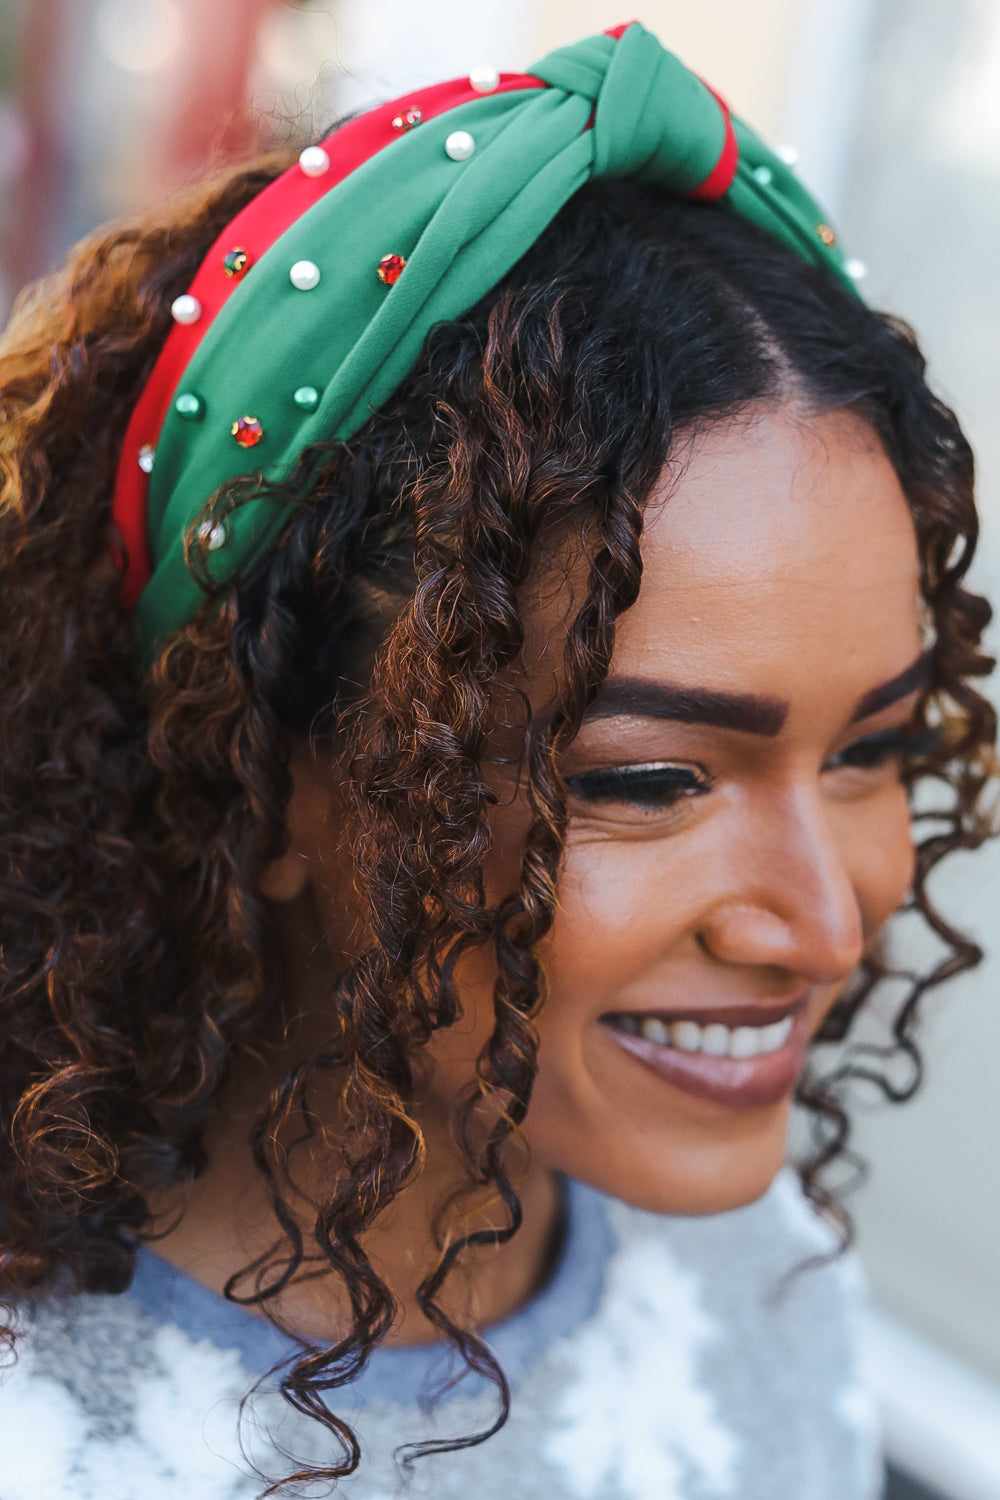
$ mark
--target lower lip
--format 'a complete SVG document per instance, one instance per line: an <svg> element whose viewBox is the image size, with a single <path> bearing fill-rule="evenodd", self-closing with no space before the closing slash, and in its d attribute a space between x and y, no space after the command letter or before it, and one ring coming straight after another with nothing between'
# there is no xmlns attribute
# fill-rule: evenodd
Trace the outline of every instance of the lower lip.
<svg viewBox="0 0 1000 1500"><path fill-rule="evenodd" d="M622 1031L606 1023L601 1024L602 1032L619 1047L669 1083L691 1095L734 1108L754 1108L777 1104L793 1090L802 1070L808 1044L808 1021L805 1006L794 1015L792 1030L786 1043L777 1051L756 1057L739 1059L686 1052L674 1047L661 1045Z"/></svg>

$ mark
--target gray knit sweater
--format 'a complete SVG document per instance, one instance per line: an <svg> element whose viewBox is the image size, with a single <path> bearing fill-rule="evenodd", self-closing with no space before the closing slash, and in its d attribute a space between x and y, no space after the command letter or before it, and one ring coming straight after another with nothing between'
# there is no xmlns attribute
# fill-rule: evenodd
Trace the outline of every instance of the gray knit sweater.
<svg viewBox="0 0 1000 1500"><path fill-rule="evenodd" d="M397 1452L407 1441L472 1432L492 1411L490 1389L467 1382L427 1407L452 1367L440 1346L381 1349L351 1391L333 1402L361 1434L364 1464L338 1491L351 1500L771 1500L875 1500L883 1488L877 1426L872 1400L859 1381L856 1343L864 1286L853 1254L805 1273L775 1302L781 1273L835 1242L803 1197L797 1177L786 1167L763 1198L748 1207L703 1219L663 1217L632 1210L574 1182L565 1183L566 1230L560 1259L543 1291L488 1335L512 1382L512 1412L506 1427L484 1446L398 1465ZM293 1347L262 1322L143 1252L132 1288L125 1295L51 1299L24 1311L18 1364L0 1378L0 1500L253 1500L265 1487L250 1471L238 1438L238 1405L255 1380ZM282 1453L313 1461L331 1452L330 1438L265 1387L243 1416L243 1447L271 1478L288 1471Z"/></svg>

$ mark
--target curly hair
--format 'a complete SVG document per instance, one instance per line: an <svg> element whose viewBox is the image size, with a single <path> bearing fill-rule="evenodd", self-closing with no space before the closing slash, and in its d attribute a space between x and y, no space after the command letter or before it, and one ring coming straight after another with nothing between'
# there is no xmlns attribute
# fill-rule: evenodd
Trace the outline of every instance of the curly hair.
<svg viewBox="0 0 1000 1500"><path fill-rule="evenodd" d="M981 956L931 905L927 877L946 853L981 843L995 713L972 684L992 667L979 645L990 607L962 586L977 539L972 455L952 413L930 393L913 335L721 208L675 201L627 181L583 188L508 277L465 317L435 329L412 376L354 440L317 445L282 484L247 476L211 498L212 515L265 494L295 502L282 542L245 580L207 595L203 610L140 672L110 555L110 486L130 408L170 327L170 307L223 227L293 156L280 152L194 188L162 216L85 241L62 272L23 295L0 351L0 951L0 1108L4 1141L0 1206L0 1294L13 1301L66 1275L80 1288L116 1292L129 1286L138 1246L155 1233L154 1195L193 1178L205 1163L204 1130L235 1057L253 1045L276 1002L279 980L260 873L285 847L292 745L311 738L344 771L355 888L366 914L361 954L333 982L330 1041L285 1076L255 1128L253 1150L277 1219L273 1250L230 1281L226 1295L269 1309L283 1287L318 1270L343 1280L351 1325L331 1347L305 1349L281 1377L286 1400L330 1429L340 1453L321 1467L298 1466L269 1490L354 1472L359 1445L323 1395L354 1377L393 1323L396 1302L364 1251L365 1232L421 1169L425 1145L411 1107L419 1049L461 1014L454 968L470 947L493 946L495 1024L455 1120L468 1171L461 1191L501 1206L504 1225L451 1236L417 1297L429 1319L499 1391L498 1416L485 1431L420 1450L481 1442L504 1422L509 1398L504 1372L476 1333L455 1325L439 1304L442 1282L470 1244L505 1242L519 1229L520 1205L507 1151L529 1108L545 979L534 949L552 924L567 815L558 759L610 668L617 619L638 597L643 506L679 435L791 392L821 410L853 409L876 430L907 494L919 542L932 671L921 712L941 732L906 774L909 785L935 778L949 794L920 847L911 903L948 949L931 973L909 975L890 1050L915 1064L909 1088L848 1059L827 1079L807 1066L796 1095L816 1121L812 1155L798 1166L806 1192L851 1241L850 1217L818 1177L847 1148L849 1122L840 1087L849 1076L876 1078L891 1099L909 1098L920 1080L915 1028L921 995ZM587 571L586 595L566 632L561 702L544 720L509 684L523 643L522 586L553 536L568 539ZM526 735L522 772L532 813L517 887L490 905L483 885L492 799L484 766L491 724L513 708ZM336 1089L346 1124L306 1241L278 1134L291 1124L312 1151L323 1150L309 1097L321 1074ZM874 954L832 1009L816 1041L842 1040L889 964ZM485 1130L477 1103L496 1104Z"/></svg>

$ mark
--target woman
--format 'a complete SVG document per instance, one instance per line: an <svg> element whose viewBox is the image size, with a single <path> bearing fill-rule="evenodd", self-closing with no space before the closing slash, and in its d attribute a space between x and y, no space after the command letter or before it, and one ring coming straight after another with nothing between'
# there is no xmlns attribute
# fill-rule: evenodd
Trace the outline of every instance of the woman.
<svg viewBox="0 0 1000 1500"><path fill-rule="evenodd" d="M909 981L894 1040L920 1066L912 1034L920 993L979 957L930 905L925 877L943 855L985 836L979 805L995 717L972 683L991 666L978 645L989 607L962 587L976 538L971 455L953 416L928 390L913 337L855 295L832 230L785 166L636 24L553 54L523 78L476 74L357 119L297 158L272 157L200 187L159 219L94 240L20 306L4 347L3 655L4 1281L18 1361L0 1396L6 1500L39 1494L248 1496L279 1480L288 1494L337 1477L348 1495L485 1495L867 1497L879 1489L877 1444L852 1360L853 1267L815 1210L839 1213L818 1175L848 1139L844 1106L808 1049L842 1037L886 970L879 934L907 896L951 950L933 974ZM798 1177L782 1164L793 1097L817 1116L815 1152ZM908 794L927 775L952 794L915 852Z"/></svg>

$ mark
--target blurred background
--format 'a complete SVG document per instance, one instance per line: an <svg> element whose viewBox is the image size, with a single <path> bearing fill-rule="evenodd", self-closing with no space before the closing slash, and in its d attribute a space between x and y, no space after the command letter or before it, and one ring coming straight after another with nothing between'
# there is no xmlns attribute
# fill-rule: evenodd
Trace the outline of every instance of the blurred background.
<svg viewBox="0 0 1000 1500"><path fill-rule="evenodd" d="M21 284L57 265L70 244L100 221L154 205L207 158L222 159L268 134L311 133L338 115L485 62L518 71L551 47L630 18L614 0L199 0L0 0L0 322ZM771 141L797 147L801 174L828 209L849 252L867 262L866 296L914 324L928 353L934 383L962 417L979 456L984 537L974 580L1000 598L1000 0L675 0L645 0L641 19ZM874 1297L864 1334L870 1375L880 1394L894 1499L998 1500L1000 1493L1000 998L1000 955L927 1001L921 1035L927 1077L910 1104L890 1108L872 1092L855 1095L857 1149L872 1164L869 1179L847 1198ZM1000 847L943 871L936 897L987 948L1000 946ZM867 1023L870 1040L886 1040L885 1007Z"/></svg>

